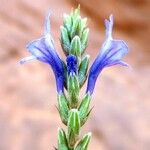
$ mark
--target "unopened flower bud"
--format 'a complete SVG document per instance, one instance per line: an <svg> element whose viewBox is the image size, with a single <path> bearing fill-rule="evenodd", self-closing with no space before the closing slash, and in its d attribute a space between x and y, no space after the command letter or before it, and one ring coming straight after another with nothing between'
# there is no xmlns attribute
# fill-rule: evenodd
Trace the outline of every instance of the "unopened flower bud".
<svg viewBox="0 0 150 150"><path fill-rule="evenodd" d="M71 44L71 49L70 53L76 56L80 57L81 55L81 44L79 36L76 36L72 39Z"/></svg>
<svg viewBox="0 0 150 150"><path fill-rule="evenodd" d="M71 37L71 40L76 34L79 22L81 17L79 15L78 17L74 19L73 17L72 21L73 19L73 22L71 30L71 35L70 33Z"/></svg>
<svg viewBox="0 0 150 150"><path fill-rule="evenodd" d="M80 18L78 26L78 34L81 39L81 37L83 32L86 27L87 23L87 18L82 18L84 19Z"/></svg>

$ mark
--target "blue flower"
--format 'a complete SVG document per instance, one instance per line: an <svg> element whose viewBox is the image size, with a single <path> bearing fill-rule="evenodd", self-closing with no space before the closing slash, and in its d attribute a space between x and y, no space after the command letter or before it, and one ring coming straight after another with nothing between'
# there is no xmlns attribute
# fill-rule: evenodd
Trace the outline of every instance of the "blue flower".
<svg viewBox="0 0 150 150"><path fill-rule="evenodd" d="M55 49L53 40L50 33L50 22L49 20L50 14L46 17L44 30L44 36L39 39L35 40L27 45L27 49L32 55L28 57L24 58L20 61L21 64L25 63L29 61L37 59L38 60L42 62L46 63L50 65L55 75L56 83L57 87L57 91L58 93L63 92L64 86L64 69L62 61L59 57Z"/></svg>
<svg viewBox="0 0 150 150"><path fill-rule="evenodd" d="M92 65L90 69L88 80L88 83L86 92L92 94L94 90L95 85L97 78L102 70L103 70L103 68L119 64L120 65L124 66L128 66L128 65L120 59L124 58L122 57L128 53L128 48L124 41L120 40L116 40L112 38L113 19L113 18L112 14L109 18L109 20L106 19L105 21L106 33L106 37L105 42L104 42L100 51L100 52Z"/></svg>
<svg viewBox="0 0 150 150"><path fill-rule="evenodd" d="M77 57L71 54L69 55L68 55L66 60L67 62L67 72L69 76L72 72L73 73L76 74L77 72Z"/></svg>

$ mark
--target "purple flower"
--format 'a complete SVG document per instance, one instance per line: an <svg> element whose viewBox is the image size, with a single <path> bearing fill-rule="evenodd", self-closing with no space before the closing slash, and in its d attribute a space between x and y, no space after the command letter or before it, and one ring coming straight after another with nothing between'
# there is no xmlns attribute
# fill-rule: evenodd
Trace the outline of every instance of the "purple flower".
<svg viewBox="0 0 150 150"><path fill-rule="evenodd" d="M124 41L120 40L116 40L112 38L113 19L113 18L112 14L109 18L109 20L106 19L105 21L106 33L106 37L105 42L104 42L100 51L100 52L92 65L90 69L88 80L88 83L86 92L92 94L94 90L95 85L97 78L102 70L103 70L103 68L119 64L120 65L124 66L128 66L128 65L120 59L124 58L122 57L128 53L128 48Z"/></svg>
<svg viewBox="0 0 150 150"><path fill-rule="evenodd" d="M75 73L76 75L77 71L77 57L71 54L69 55L68 55L66 60L67 62L67 72L69 76L71 73Z"/></svg>
<svg viewBox="0 0 150 150"><path fill-rule="evenodd" d="M52 37L51 38L50 27L50 22L49 20L50 14L46 17L44 31L44 36L43 36L39 39L35 40L27 45L27 49L32 55L28 57L24 58L19 62L22 64L23 64L29 61L37 59L38 60L42 62L46 63L50 65L55 75L56 83L57 87L57 91L58 93L63 92L64 86L64 70L62 61L59 57L55 49Z"/></svg>

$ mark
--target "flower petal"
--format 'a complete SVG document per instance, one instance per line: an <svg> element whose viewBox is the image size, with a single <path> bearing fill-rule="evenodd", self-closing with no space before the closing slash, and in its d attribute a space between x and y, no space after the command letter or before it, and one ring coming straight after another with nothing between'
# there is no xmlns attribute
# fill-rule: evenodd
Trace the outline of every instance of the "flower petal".
<svg viewBox="0 0 150 150"><path fill-rule="evenodd" d="M128 48L125 42L121 40L116 40L112 38L113 19L113 18L112 14L109 18L109 20L105 20L106 34L106 39L101 49L99 54L92 65L90 69L90 71L89 75L87 88L86 92L90 92L92 94L94 89L97 78L102 70L103 68L108 67L119 64L123 66L127 66L127 64L121 60L128 52Z"/></svg>
<svg viewBox="0 0 150 150"><path fill-rule="evenodd" d="M64 85L64 70L62 61L59 57L54 47L54 43L52 37L50 33L50 25L49 18L50 14L49 13L47 17L46 17L44 29L44 36L38 39L31 42L27 45L27 49L32 55L32 56L25 58L21 60L21 63L24 63L31 60L36 59L45 63L49 64L52 68L53 72L54 72L56 81L57 89L57 90L59 93L63 91Z"/></svg>
<svg viewBox="0 0 150 150"><path fill-rule="evenodd" d="M31 55L31 56L26 57L20 60L20 64L23 64L30 61L37 59L35 56Z"/></svg>
<svg viewBox="0 0 150 150"><path fill-rule="evenodd" d="M109 65L109 64L114 62L112 61L121 60L128 52L128 48L124 41L120 40L115 40L111 39L113 40L106 41L105 46L102 47L103 52L104 50L106 51L102 54L100 51L100 56L99 56L105 66Z"/></svg>
<svg viewBox="0 0 150 150"><path fill-rule="evenodd" d="M28 51L40 61L47 63L49 63L50 59L50 54L49 54L52 49L53 48L51 48L47 46L45 41L45 37L42 37L42 38L35 40L29 43L26 48L27 48Z"/></svg>
<svg viewBox="0 0 150 150"><path fill-rule="evenodd" d="M76 75L77 71L77 57L71 54L67 56L67 61L66 59L67 63L67 72L69 76L70 74L71 73L75 73Z"/></svg>

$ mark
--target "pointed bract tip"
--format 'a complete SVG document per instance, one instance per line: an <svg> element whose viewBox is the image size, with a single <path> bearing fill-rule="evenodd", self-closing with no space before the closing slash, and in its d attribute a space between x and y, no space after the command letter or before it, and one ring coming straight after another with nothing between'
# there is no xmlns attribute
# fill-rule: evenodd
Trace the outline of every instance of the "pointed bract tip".
<svg viewBox="0 0 150 150"><path fill-rule="evenodd" d="M61 129L59 126L57 130L58 132L62 130Z"/></svg>
<svg viewBox="0 0 150 150"><path fill-rule="evenodd" d="M90 137L92 136L92 133L90 132L86 135Z"/></svg>
<svg viewBox="0 0 150 150"><path fill-rule="evenodd" d="M90 57L91 56L87 54L85 57L89 59Z"/></svg>

